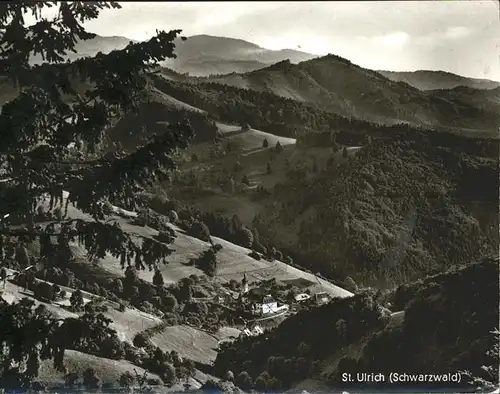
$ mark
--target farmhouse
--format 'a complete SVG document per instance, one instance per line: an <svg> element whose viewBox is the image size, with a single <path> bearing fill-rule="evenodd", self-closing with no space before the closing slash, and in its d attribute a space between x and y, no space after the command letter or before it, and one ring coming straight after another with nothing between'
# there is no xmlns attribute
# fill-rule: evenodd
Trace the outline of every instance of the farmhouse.
<svg viewBox="0 0 500 394"><path fill-rule="evenodd" d="M319 292L314 294L314 299L317 304L321 304L328 303L331 299L329 295L325 292Z"/></svg>
<svg viewBox="0 0 500 394"><path fill-rule="evenodd" d="M252 314L257 315L263 315L277 313L279 310L277 301L264 289L258 288L252 288L244 295L245 299L249 302Z"/></svg>

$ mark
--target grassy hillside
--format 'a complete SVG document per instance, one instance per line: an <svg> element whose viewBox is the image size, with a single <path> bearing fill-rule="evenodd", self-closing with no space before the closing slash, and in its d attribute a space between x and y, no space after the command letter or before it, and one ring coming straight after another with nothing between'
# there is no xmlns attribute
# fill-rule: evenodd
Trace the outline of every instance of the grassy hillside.
<svg viewBox="0 0 500 394"><path fill-rule="evenodd" d="M461 86L477 89L494 89L500 86L500 82L485 79L481 79L466 77L443 71L438 71L422 70L410 72L386 71L377 70L377 72L394 81L399 82L404 82L418 89L422 90L451 89Z"/></svg>
<svg viewBox="0 0 500 394"><path fill-rule="evenodd" d="M442 125L483 129L498 128L498 119L491 119L492 114L498 114L496 110L492 112L476 106L470 102L455 102L437 95L430 95L407 84L395 82L376 72L362 68L338 56L330 55L310 60L295 65L284 61L262 69L245 74L238 78L224 75L211 81L266 92L271 92L280 96L304 102L330 112L383 124L392 124L405 121L417 124Z"/></svg>
<svg viewBox="0 0 500 394"><path fill-rule="evenodd" d="M35 306L42 305L48 312L62 319L88 319L90 304L103 302L107 306L99 310L103 319L109 319L109 327L114 337L114 354L97 338L91 341L92 349L76 344L68 345L65 359L66 371L82 377L85 364L97 372L102 384L115 385L122 374L135 368L139 372L148 371L149 378L154 380L157 374L172 391L185 373L181 364L175 366L182 369L173 377L165 373L165 366L158 365L158 348L175 359L174 354L179 355L185 360L208 365L215 359L219 342L238 336L240 331L230 327L223 327L210 333L201 327L219 314L219 325L233 315L223 308L219 310L211 304L212 296L218 293L220 289L239 282L245 272L250 283L258 283L272 279L284 283L301 282L304 291L325 291L336 297L350 297L351 293L324 280L278 261L257 260L248 256L250 249L237 246L214 236L212 241L221 245L222 249L217 257L217 275L212 281L205 280L205 273L188 262L208 249L210 244L187 235L175 225L167 225L161 231L166 232L167 226L175 237L174 251L167 265L161 266L159 272L166 287L161 289L151 283L157 281L151 271L135 271L135 289L130 287L131 274L128 269L124 272L121 262L109 255L90 264L85 248L75 242L70 243L72 257L63 267L47 266L34 274L39 278L47 278L49 289L55 282L66 294L56 299L41 301L37 291L39 284L45 281L22 275L7 282L0 297L9 304L20 301L23 297L33 301ZM137 213L130 212L125 215L114 215L113 220L127 232L136 236L155 237L159 235L159 230L136 223L139 217ZM63 385L66 374L43 362L37 382L46 386L55 387ZM66 218L92 220L88 216L69 203ZM18 269L23 268L15 256L8 251L3 262L4 266ZM200 301L181 299L185 283L192 287L194 296L201 297ZM84 289L82 309L77 309L72 300L77 288ZM29 258L35 260L40 252L40 245L28 242ZM175 307L167 307L161 303L173 298ZM137 338L143 336L150 345L140 345ZM49 211L48 201L43 201L40 206ZM201 384L192 378L191 386L196 388ZM147 355L137 358L140 351L145 351ZM45 226L49 222L41 222L37 221L38 225ZM295 285L291 284L286 288L293 289Z"/></svg>

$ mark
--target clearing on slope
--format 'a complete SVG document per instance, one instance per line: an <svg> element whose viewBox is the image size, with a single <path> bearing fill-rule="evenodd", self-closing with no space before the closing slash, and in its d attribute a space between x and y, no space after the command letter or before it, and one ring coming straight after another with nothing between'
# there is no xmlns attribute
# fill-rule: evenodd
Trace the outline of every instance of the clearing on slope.
<svg viewBox="0 0 500 394"><path fill-rule="evenodd" d="M216 237L212 237L213 241L224 246L218 255L217 277L220 281L227 282L231 279L240 280L245 272L251 278L256 281L274 278L280 281L287 281L297 279L302 279L309 283L306 288L322 288L331 295L337 297L350 297L352 293L310 274L279 261L270 262L262 260L258 261L249 256L250 250ZM187 264L192 257L196 257L202 252L209 248L210 244L187 235L178 227L170 224L176 233L176 238L172 246L174 252L169 258L169 264L159 266L166 283L174 283L193 274L200 275L204 273L196 268ZM154 236L158 234L157 230L132 224L127 219L116 216L112 218L127 232L147 236ZM97 263L105 270L123 277L124 272L118 259L109 255ZM89 220L87 215L82 214L80 210L69 204L68 209L68 217L78 217ZM146 281L152 282L153 272L144 270L139 272L139 276ZM63 207L67 197L67 193L63 195ZM85 253L82 247L79 253Z"/></svg>

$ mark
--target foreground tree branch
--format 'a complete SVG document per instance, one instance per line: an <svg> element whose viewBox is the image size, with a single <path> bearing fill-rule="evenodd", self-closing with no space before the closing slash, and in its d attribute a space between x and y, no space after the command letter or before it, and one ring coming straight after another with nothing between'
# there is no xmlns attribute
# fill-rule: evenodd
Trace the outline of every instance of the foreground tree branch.
<svg viewBox="0 0 500 394"><path fill-rule="evenodd" d="M18 96L4 104L0 116L0 179L9 181L0 182L0 265L4 262L4 250L9 242L14 245L22 245L37 238L40 242L40 258L51 264L67 264L71 256L69 243L78 242L86 249L91 259L99 259L109 254L119 259L123 267L134 264L137 269L151 268L166 259L172 251L168 245L174 237L162 237L161 241L147 235L127 233L115 223L111 223L103 208L104 200L125 206L137 206L137 195L149 185L168 176L174 168L173 153L187 146L193 134L190 124L182 121L168 126L162 132L129 153L110 149L106 144L113 126L126 114L137 110L147 100L151 72L157 69L159 61L174 57L174 40L181 30L160 31L148 41L130 44L123 49L66 62L64 57L69 51L74 52L77 41L94 38L95 34L84 31L83 22L98 18L101 9L121 7L116 2L37 2L19 1L0 5L0 76L8 78L18 90ZM57 320L49 324L41 324L49 318L43 313L35 314L32 303L24 301L16 306L0 309L0 336L3 340L5 353L0 352L0 388L10 374L12 363L27 363L30 367L24 372L22 385L27 386L38 375L39 359L50 358L61 367L65 349L56 339L62 335ZM89 220L70 218L47 224L43 229L34 225L36 211L47 194L50 199L48 209L59 205L67 214L69 203L89 216ZM51 21L41 16L41 11L56 6L59 12ZM37 21L31 26L26 26L24 18L25 13L31 13ZM44 59L41 64L31 65L30 58L34 53Z"/></svg>

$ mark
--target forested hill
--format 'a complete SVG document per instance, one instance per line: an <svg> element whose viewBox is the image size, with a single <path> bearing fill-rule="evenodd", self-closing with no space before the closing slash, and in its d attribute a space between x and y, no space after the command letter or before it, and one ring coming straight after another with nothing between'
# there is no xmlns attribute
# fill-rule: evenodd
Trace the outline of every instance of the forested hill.
<svg viewBox="0 0 500 394"><path fill-rule="evenodd" d="M324 110L344 116L366 120L377 123L388 124L411 122L415 124L438 125L476 129L497 129L499 124L498 110L482 106L481 102L464 100L455 101L450 97L434 93L429 94L402 82L395 82L374 71L362 68L343 58L333 55L322 57L302 62L296 65L286 60L265 68L244 74L235 74L211 77L210 81L242 88L274 93L274 94L300 101Z"/></svg>
<svg viewBox="0 0 500 394"><path fill-rule="evenodd" d="M243 76L236 74L226 76L227 80L236 82L225 83L216 78L210 79L200 79L187 78L166 69L161 69L154 78L155 87L166 94L193 106L206 111L212 116L224 121L239 124L247 123L255 128L278 135L288 137L295 137L312 132L324 131L340 133L356 134L362 136L368 133L375 135L388 135L398 128L426 129L452 132L464 135L496 138L497 129L490 128L483 132L476 129L465 129L445 126L441 124L437 125L413 125L403 126L402 122L395 128L352 117L343 116L330 111L319 108L313 103L301 101L270 92L251 89L243 80ZM498 92L490 91L487 103L493 103ZM498 116L490 114L489 118L485 116L484 120L494 123L498 120ZM475 101L481 102L481 93L475 95ZM460 94L460 99L464 100L464 95ZM489 105L488 110L496 107ZM243 86L239 87L241 81Z"/></svg>
<svg viewBox="0 0 500 394"><path fill-rule="evenodd" d="M342 373L379 372L387 376L391 373L425 373L440 374L462 372L460 383L446 382L402 382L397 388L437 390L442 389L473 390L467 372L478 379L483 387L495 387L498 383L498 340L492 332L498 324L498 259L485 259L462 269L452 270L413 285L411 298L401 320L397 313L391 316L376 302L376 298L368 294L335 301L322 307L301 312L289 319L268 335L227 344L218 355L215 364L217 373L222 374L230 369L237 377L237 384L246 389L255 388L259 390L285 390L293 387L314 391L319 386L325 390L348 389L350 385L359 389L360 383L350 383L342 379ZM392 388L387 378L386 382L364 382L363 389L381 390Z"/></svg>
<svg viewBox="0 0 500 394"><path fill-rule="evenodd" d="M262 235L270 237L270 242L279 246L293 248L302 260L314 262L314 269L328 275L336 275L341 278L349 275L359 281L384 287L407 282L480 257L485 253L495 253L498 247L498 187L498 159L481 157L456 151L449 142L414 138L413 140L376 140L359 151L356 156L343 163L332 159L315 179L299 175L275 188L273 198L281 203L277 206L272 204L253 221Z"/></svg>

